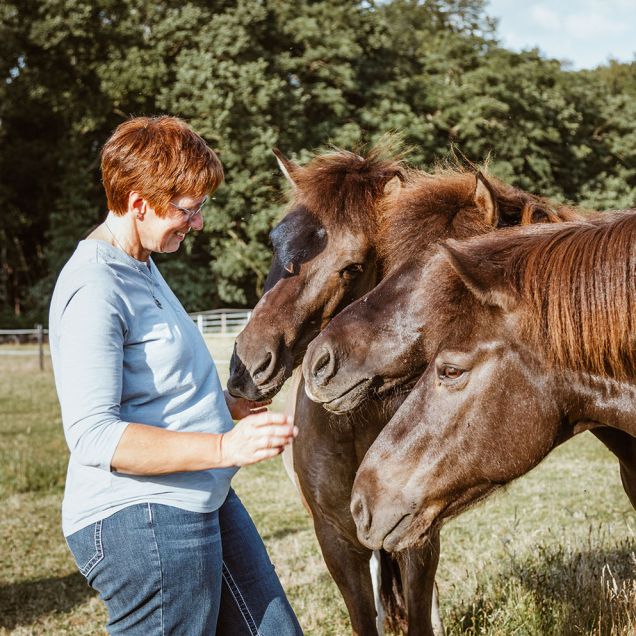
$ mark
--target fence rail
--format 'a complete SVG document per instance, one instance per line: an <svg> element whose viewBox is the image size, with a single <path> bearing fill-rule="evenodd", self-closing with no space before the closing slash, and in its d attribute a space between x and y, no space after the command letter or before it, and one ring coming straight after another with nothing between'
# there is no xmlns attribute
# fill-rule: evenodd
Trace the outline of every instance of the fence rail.
<svg viewBox="0 0 636 636"><path fill-rule="evenodd" d="M246 325L251 315L251 310L233 309L220 309L189 314L201 333L207 336L233 336L238 334ZM45 336L48 336L48 330L41 325L37 325L34 329L0 329L0 343L8 338L15 338L17 346L26 340L38 344L37 349L13 349L5 347L0 347L0 356L39 356L39 363L40 369L44 369L44 356L50 355L49 351L44 349Z"/></svg>
<svg viewBox="0 0 636 636"><path fill-rule="evenodd" d="M39 359L39 366L40 370L44 370L44 356L50 354L44 351L44 336L48 334L48 330L44 329L42 325L38 324L34 329L16 329L12 330L0 329L0 336L12 336L16 337L33 336L38 346L36 350L24 350L0 349L0 355L15 356L38 355Z"/></svg>
<svg viewBox="0 0 636 636"><path fill-rule="evenodd" d="M11 329L13 330L0 329L0 336L5 335L9 336L18 335L37 335L39 331L37 327L34 329ZM48 334L48 330L42 329L42 334Z"/></svg>
<svg viewBox="0 0 636 636"><path fill-rule="evenodd" d="M241 310L224 309L189 314L203 335L237 335L246 325L251 315L251 310Z"/></svg>

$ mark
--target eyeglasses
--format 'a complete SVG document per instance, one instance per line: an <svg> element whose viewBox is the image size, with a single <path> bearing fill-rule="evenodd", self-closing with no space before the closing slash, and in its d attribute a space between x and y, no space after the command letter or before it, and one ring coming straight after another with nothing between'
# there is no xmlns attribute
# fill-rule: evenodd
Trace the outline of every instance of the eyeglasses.
<svg viewBox="0 0 636 636"><path fill-rule="evenodd" d="M190 208L182 207L170 202L170 205L182 212L187 217L187 221L190 222L197 214L201 213L209 198L206 196L201 203L197 208Z"/></svg>

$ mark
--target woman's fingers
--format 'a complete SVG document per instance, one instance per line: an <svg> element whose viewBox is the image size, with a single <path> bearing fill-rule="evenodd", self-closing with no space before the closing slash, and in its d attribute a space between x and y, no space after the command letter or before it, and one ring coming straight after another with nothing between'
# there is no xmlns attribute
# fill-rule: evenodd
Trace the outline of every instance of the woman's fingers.
<svg viewBox="0 0 636 636"><path fill-rule="evenodd" d="M280 413L278 413L265 410L260 412L251 414L242 420L242 421L250 424L256 427L260 427L274 425L279 425L284 424L290 427L293 423L293 419L291 416Z"/></svg>
<svg viewBox="0 0 636 636"><path fill-rule="evenodd" d="M282 433L278 435L269 435L264 438L264 444L266 448L270 448L281 447L286 445L293 440L294 434L282 434Z"/></svg>
<svg viewBox="0 0 636 636"><path fill-rule="evenodd" d="M257 450L254 455L255 461L260 461L266 459L275 457L279 455L284 451L284 447L276 447L278 448L264 449Z"/></svg>
<svg viewBox="0 0 636 636"><path fill-rule="evenodd" d="M263 409L262 411L249 415L238 422L234 429L225 434L226 438L225 448L236 465L243 465L278 455L293 439L298 433L298 429L294 426L292 417L281 413L273 413Z"/></svg>

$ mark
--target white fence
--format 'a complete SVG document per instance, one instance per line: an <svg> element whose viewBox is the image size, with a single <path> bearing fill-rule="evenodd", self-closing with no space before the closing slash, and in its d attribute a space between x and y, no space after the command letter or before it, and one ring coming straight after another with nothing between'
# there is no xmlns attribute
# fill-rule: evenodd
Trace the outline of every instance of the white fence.
<svg viewBox="0 0 636 636"><path fill-rule="evenodd" d="M48 334L48 330L44 329L42 325L37 325L35 329L22 329L8 330L0 329L0 337L3 341L6 338L12 338L16 340L18 344L24 339L37 342L37 349L25 349L27 350L0 348L0 355L14 356L33 355L38 355L39 359L39 367L42 371L44 367L44 355L49 355L48 351L44 351L44 336Z"/></svg>
<svg viewBox="0 0 636 636"><path fill-rule="evenodd" d="M0 356L38 356L40 369L44 368L44 356L50 355L49 351L44 346L45 340L48 335L48 330L41 325L37 325L35 329L0 329L0 342L7 346L0 347ZM189 314L199 329L201 333L207 336L235 336L242 330L247 323L251 314L251 310L235 309L218 309L208 311ZM24 341L37 344L37 348L20 347ZM10 346L15 344L17 348ZM224 360L216 362L228 362Z"/></svg>
<svg viewBox="0 0 636 636"><path fill-rule="evenodd" d="M237 335L245 326L249 319L251 314L251 310L235 309L220 309L189 314L194 321L203 335Z"/></svg>

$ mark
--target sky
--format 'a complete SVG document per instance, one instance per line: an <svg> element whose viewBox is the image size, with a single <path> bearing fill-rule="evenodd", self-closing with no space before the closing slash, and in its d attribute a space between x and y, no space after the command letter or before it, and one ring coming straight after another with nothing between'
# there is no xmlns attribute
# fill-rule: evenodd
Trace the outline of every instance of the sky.
<svg viewBox="0 0 636 636"><path fill-rule="evenodd" d="M498 19L498 36L504 46L517 51L537 47L548 57L569 61L573 70L593 68L606 62L611 58L624 62L630 62L636 60L636 0L489 0L486 10L487 14Z"/></svg>

